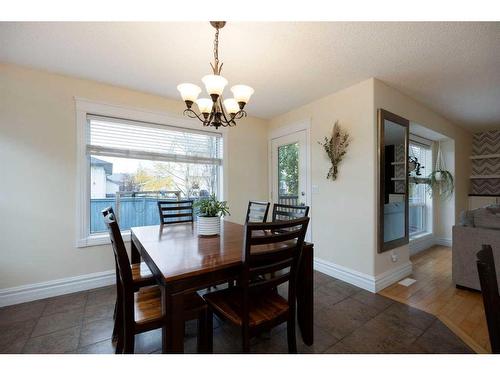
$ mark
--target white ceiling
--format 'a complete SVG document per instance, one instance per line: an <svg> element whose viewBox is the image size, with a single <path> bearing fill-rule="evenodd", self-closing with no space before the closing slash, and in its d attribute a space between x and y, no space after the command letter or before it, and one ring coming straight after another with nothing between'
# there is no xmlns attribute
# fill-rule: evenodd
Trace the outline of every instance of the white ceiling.
<svg viewBox="0 0 500 375"><path fill-rule="evenodd" d="M254 87L256 91L247 109L250 115L269 118L371 77L376 77L411 96L458 124L473 129L500 126L500 23L418 23L262 22L236 22L227 24L220 34L220 58L224 63L223 74L231 84L243 83ZM211 73L209 63L212 59L213 28L207 23L193 22L137 23L0 23L0 61L13 63L131 88L177 99L176 84L187 81L201 85L201 76Z"/></svg>

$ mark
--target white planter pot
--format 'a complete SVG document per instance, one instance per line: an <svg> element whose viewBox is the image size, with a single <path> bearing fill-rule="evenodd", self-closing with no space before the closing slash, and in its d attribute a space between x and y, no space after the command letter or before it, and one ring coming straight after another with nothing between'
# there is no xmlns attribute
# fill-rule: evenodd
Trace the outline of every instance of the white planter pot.
<svg viewBox="0 0 500 375"><path fill-rule="evenodd" d="M206 217L198 216L197 232L199 236L212 236L220 234L221 218L217 216L218 217Z"/></svg>

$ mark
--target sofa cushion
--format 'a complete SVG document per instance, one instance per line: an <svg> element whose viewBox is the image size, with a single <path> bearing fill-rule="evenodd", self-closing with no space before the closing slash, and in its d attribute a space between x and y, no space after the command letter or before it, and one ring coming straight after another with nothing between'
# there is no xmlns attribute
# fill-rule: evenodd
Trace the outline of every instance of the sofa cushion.
<svg viewBox="0 0 500 375"><path fill-rule="evenodd" d="M493 212L490 209L486 208L477 210L474 214L474 226L476 227L492 229L500 229L500 215Z"/></svg>
<svg viewBox="0 0 500 375"><path fill-rule="evenodd" d="M494 204L486 206L486 209L492 213L497 215L500 214L500 204Z"/></svg>

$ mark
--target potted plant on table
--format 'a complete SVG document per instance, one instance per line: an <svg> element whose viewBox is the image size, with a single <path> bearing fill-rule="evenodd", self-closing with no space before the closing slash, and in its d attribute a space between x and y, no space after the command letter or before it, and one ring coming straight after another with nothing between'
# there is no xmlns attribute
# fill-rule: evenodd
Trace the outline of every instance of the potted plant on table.
<svg viewBox="0 0 500 375"><path fill-rule="evenodd" d="M197 228L199 236L212 236L220 234L220 222L222 217L229 214L229 209L226 201L219 201L214 194L207 198L201 199L194 204L195 208L200 209L197 217L198 223Z"/></svg>

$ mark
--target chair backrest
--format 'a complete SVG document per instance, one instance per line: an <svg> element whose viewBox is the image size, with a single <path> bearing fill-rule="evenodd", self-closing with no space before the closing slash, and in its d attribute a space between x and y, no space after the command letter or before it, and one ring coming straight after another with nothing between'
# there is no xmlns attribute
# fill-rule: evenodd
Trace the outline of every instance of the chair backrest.
<svg viewBox="0 0 500 375"><path fill-rule="evenodd" d="M116 217L111 206L101 211L104 217L104 221L108 229L113 250L115 258L116 266L121 283L125 290L132 289L132 275L130 263L119 227L116 221Z"/></svg>
<svg viewBox="0 0 500 375"><path fill-rule="evenodd" d="M495 270L495 263L492 249L490 245L483 245L481 250L477 253L477 265L486 317L492 353L499 354L500 352L500 298L498 289L497 278Z"/></svg>
<svg viewBox="0 0 500 375"><path fill-rule="evenodd" d="M240 281L242 291L243 319L243 324L248 323L248 309L249 293L261 294L275 290L280 285L288 282L288 300L291 308L296 295L296 277L299 258L301 254L309 220L308 217L285 222L273 223L249 223L245 224L243 270Z"/></svg>
<svg viewBox="0 0 500 375"><path fill-rule="evenodd" d="M274 222L283 221L287 221L299 218L307 217L309 212L309 206L295 205L288 205L275 203L273 204L272 221Z"/></svg>
<svg viewBox="0 0 500 375"><path fill-rule="evenodd" d="M269 202L249 201L248 206L245 223L252 222L262 223L267 221L268 212L269 210L270 204Z"/></svg>
<svg viewBox="0 0 500 375"><path fill-rule="evenodd" d="M194 223L193 200L180 200L176 201L157 201L159 211L160 223L161 225L168 224L184 223L189 222Z"/></svg>

